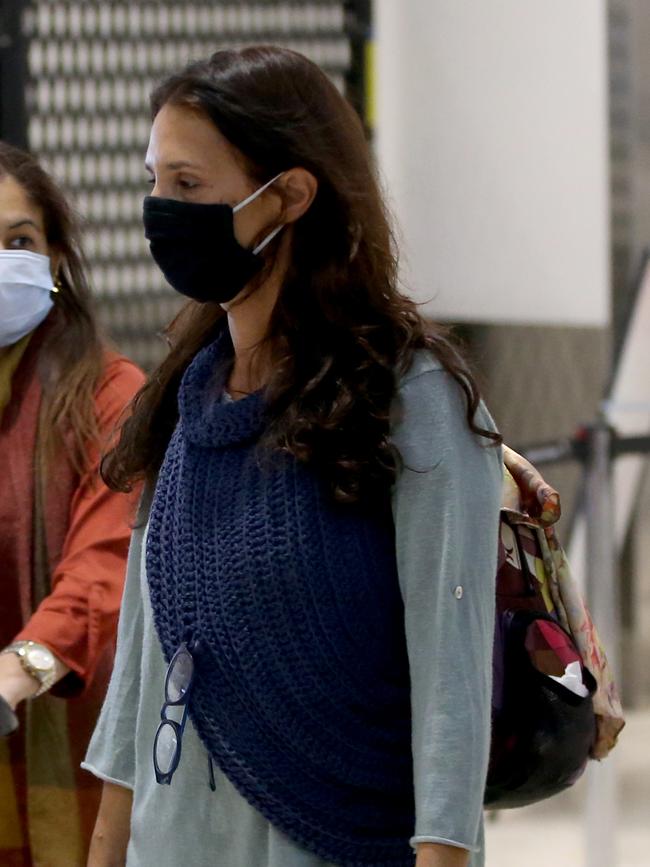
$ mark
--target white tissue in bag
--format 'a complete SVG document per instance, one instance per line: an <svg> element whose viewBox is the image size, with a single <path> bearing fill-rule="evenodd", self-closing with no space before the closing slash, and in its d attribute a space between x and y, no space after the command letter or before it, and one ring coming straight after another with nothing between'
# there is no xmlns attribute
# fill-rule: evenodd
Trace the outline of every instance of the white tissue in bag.
<svg viewBox="0 0 650 867"><path fill-rule="evenodd" d="M581 665L579 661L574 661L568 664L563 675L559 677L548 675L552 679L556 681L572 692L580 697L586 697L589 693L589 691L583 682L582 678Z"/></svg>

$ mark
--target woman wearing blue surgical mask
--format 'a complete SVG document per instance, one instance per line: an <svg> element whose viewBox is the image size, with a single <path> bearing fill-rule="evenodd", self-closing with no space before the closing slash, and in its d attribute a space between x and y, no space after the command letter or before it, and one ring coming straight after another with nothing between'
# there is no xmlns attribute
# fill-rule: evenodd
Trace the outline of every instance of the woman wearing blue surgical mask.
<svg viewBox="0 0 650 867"><path fill-rule="evenodd" d="M190 300L170 329L171 352L139 395L117 445L103 463L103 476L116 491L146 481L132 542L114 675L84 766L106 782L89 864L225 867L462 867L483 864L481 815L489 742L496 536L500 499L500 442L466 365L441 330L427 331L414 303L398 291L394 243L362 128L352 109L318 67L294 51L264 46L218 52L163 82L152 94L153 123L145 162L153 186L143 208L144 230L154 259L170 284Z"/></svg>
<svg viewBox="0 0 650 867"><path fill-rule="evenodd" d="M99 787L78 768L104 695L111 664L129 534L129 499L108 490L98 476L99 455L124 408L144 379L136 367L108 348L97 330L73 215L61 191L31 156L0 142L0 863L26 867L34 864L83 865L99 799Z"/></svg>

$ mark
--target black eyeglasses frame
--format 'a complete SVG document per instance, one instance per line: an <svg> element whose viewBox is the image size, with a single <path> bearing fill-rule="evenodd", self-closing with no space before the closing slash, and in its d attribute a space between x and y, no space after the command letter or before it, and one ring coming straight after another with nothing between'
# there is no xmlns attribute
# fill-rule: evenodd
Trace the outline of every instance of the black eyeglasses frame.
<svg viewBox="0 0 650 867"><path fill-rule="evenodd" d="M195 667L193 654L196 650L196 642L189 647L187 643L182 642L171 659L166 673L164 689L165 700L161 708L160 714L161 720L156 731L153 744L153 761L156 783L163 785L170 785L173 776L180 762L184 729L187 721L190 697L195 674ZM173 701L169 697L169 685L174 668L182 656L189 656L191 664L191 672L187 685L179 699ZM166 727L172 728L176 737L176 748L169 768L165 772L160 769L157 757L157 749L159 738ZM183 707L183 714L180 722L167 718L167 710L171 707Z"/></svg>

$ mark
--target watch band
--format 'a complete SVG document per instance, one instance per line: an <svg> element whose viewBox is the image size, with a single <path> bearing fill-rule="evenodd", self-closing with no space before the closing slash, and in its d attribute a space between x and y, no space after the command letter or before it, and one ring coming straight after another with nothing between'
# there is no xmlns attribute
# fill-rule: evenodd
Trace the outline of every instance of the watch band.
<svg viewBox="0 0 650 867"><path fill-rule="evenodd" d="M56 661L54 655L47 647L36 642L28 640L22 640L14 642L2 650L0 654L13 653L19 657L23 669L40 684L38 690L30 697L34 698L48 691L56 681ZM30 662L29 658L30 652L36 650L51 656L51 664L46 667L37 667Z"/></svg>

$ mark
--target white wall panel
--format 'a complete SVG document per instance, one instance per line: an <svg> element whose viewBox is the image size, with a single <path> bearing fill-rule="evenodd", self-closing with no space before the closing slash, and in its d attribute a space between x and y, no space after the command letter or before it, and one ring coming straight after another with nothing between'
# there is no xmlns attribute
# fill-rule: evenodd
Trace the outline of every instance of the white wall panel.
<svg viewBox="0 0 650 867"><path fill-rule="evenodd" d="M427 312L437 319L507 323L572 324L603 326L609 319L609 281L608 141L605 2L598 0L375 0L377 145L380 164L401 230L408 263L402 274L417 298L428 301Z"/></svg>

